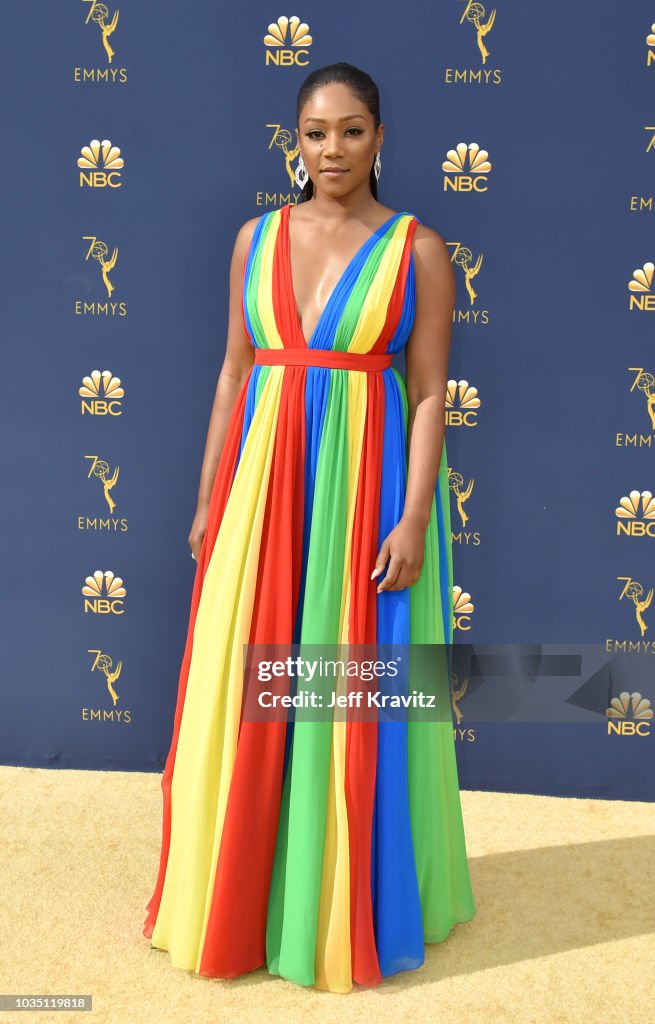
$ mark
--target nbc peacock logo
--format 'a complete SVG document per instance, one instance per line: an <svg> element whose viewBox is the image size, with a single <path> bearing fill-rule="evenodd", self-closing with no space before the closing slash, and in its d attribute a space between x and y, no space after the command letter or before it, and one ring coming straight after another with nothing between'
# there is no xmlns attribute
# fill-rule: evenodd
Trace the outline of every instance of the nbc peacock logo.
<svg viewBox="0 0 655 1024"><path fill-rule="evenodd" d="M269 24L268 30L263 39L266 48L265 55L265 66L273 65L277 67L306 66L309 62L309 48L313 41L312 37L309 33L309 26L296 16L279 16L277 21Z"/></svg>
<svg viewBox="0 0 655 1024"><path fill-rule="evenodd" d="M471 621L471 616L474 610L474 606L470 594L457 585L453 585L453 627L455 630L468 631L472 628Z"/></svg>
<svg viewBox="0 0 655 1024"><path fill-rule="evenodd" d="M474 427L478 425L477 411L482 404L477 389L464 379L458 381L450 379L447 383L445 405L446 426L459 426Z"/></svg>
<svg viewBox="0 0 655 1024"><path fill-rule="evenodd" d="M615 510L617 536L642 537L646 536L651 538L655 537L655 500L651 492L647 490L642 491L632 490L629 495L621 497L618 505Z"/></svg>
<svg viewBox="0 0 655 1024"><path fill-rule="evenodd" d="M655 270L655 264L649 261L634 270L628 285L629 295L629 311L649 312L655 310L655 296L652 290L653 278Z"/></svg>
<svg viewBox="0 0 655 1024"><path fill-rule="evenodd" d="M127 594L123 579L110 570L102 571L98 569L91 575L87 576L81 590L84 597L83 612L104 615L109 614L124 615L123 600Z"/></svg>
<svg viewBox="0 0 655 1024"><path fill-rule="evenodd" d="M125 394L121 379L113 375L111 371L106 369L101 372L97 369L92 371L90 375L83 377L82 384L77 391L82 398L81 407L81 415L108 415L117 416L122 414L122 404L121 400Z"/></svg>
<svg viewBox="0 0 655 1024"><path fill-rule="evenodd" d="M655 62L655 23L651 25L651 26L646 38L646 45L647 49L646 58L646 65L649 66Z"/></svg>
<svg viewBox="0 0 655 1024"><path fill-rule="evenodd" d="M474 142L467 144L461 141L455 148L447 151L446 158L442 163L441 168L445 173L443 181L443 190L466 193L473 192L486 192L488 188L488 176L492 168L489 158L489 153Z"/></svg>
<svg viewBox="0 0 655 1024"><path fill-rule="evenodd" d="M653 718L653 711L650 700L644 697L637 691L631 693L624 691L617 697L612 698L609 706L606 710L608 735L635 736L645 737L651 734L650 724Z"/></svg>
<svg viewBox="0 0 655 1024"><path fill-rule="evenodd" d="M104 187L117 188L122 187L122 178L120 173L124 166L124 162L120 149L107 139L101 141L94 139L87 145L82 146L80 155L77 160L77 165L80 169L79 182L81 187L106 188Z"/></svg>

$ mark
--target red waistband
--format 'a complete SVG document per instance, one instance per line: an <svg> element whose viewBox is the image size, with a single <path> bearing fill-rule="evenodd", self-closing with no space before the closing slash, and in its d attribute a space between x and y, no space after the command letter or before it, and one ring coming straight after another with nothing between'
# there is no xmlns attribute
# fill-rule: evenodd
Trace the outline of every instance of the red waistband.
<svg viewBox="0 0 655 1024"><path fill-rule="evenodd" d="M383 370L391 366L393 353L363 353L303 348L268 349L255 347L255 363L269 365L298 365L321 366L333 368L367 371L376 371Z"/></svg>

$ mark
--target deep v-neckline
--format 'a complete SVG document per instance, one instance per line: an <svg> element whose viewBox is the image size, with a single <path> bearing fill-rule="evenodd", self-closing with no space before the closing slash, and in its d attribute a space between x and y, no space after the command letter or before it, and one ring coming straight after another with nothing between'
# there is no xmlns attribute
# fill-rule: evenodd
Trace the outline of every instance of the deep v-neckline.
<svg viewBox="0 0 655 1024"><path fill-rule="evenodd" d="M395 219L402 215L402 211L395 212L380 225L369 236L358 248L341 273L330 293L326 303L308 339L305 337L295 295L291 265L290 233L289 229L291 204L286 205L286 234L285 257L287 266L288 284L290 295L290 301L292 305L298 332L306 347L310 348L325 317L334 300L337 293L347 274L366 246L387 227Z"/></svg>

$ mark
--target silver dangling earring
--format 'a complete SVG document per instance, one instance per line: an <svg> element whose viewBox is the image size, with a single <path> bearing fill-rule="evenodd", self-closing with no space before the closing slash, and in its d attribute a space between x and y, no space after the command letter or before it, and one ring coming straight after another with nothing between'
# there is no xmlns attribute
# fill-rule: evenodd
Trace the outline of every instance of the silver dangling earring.
<svg viewBox="0 0 655 1024"><path fill-rule="evenodd" d="M309 177L303 159L302 154L300 154L295 174L295 180L298 186L302 191Z"/></svg>
<svg viewBox="0 0 655 1024"><path fill-rule="evenodd" d="M381 162L380 151L377 151L375 158L373 167L376 179L376 181L379 180L380 175L381 171Z"/></svg>

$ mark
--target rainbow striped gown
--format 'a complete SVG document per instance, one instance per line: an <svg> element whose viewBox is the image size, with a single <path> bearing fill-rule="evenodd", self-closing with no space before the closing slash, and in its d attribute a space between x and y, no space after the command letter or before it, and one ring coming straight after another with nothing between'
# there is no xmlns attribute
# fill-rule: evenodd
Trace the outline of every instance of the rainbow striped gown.
<svg viewBox="0 0 655 1024"><path fill-rule="evenodd" d="M424 963L424 944L444 941L455 923L469 920L475 912L466 854L452 722L248 721L242 716L244 643L452 643L452 572L449 497L445 443L426 538L421 578L412 587L378 594L370 576L382 541L402 515L407 472L407 397L403 378L389 362L408 340L416 311L412 238L419 219L409 212L395 213L366 240L342 274L309 341L303 335L290 281L289 204L264 213L258 220L244 264L242 306L245 326L256 350L254 364L235 402L211 497L207 528L198 558L170 748L162 778L163 820L159 872L142 931L154 948L168 950L173 964L201 975L228 978L262 967L297 984L343 993Z"/></svg>

